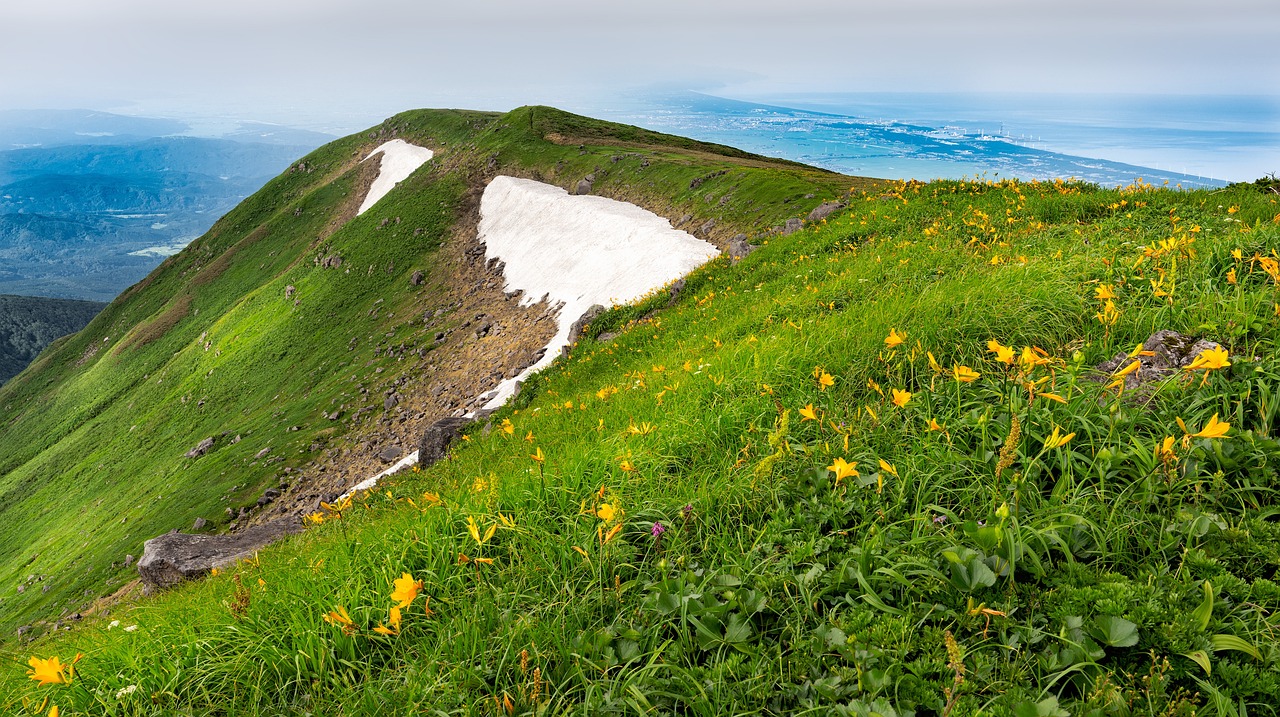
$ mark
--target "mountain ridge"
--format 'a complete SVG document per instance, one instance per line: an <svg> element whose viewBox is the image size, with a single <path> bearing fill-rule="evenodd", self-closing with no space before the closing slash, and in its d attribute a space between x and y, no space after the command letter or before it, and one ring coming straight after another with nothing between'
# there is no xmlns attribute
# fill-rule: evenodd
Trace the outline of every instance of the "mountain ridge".
<svg viewBox="0 0 1280 717"><path fill-rule="evenodd" d="M1180 193L1142 185L1110 190L1079 182L890 182L849 177L533 106L506 113L412 110L304 156L0 391L0 587L0 706L132 714L639 713L708 714L1190 714L1211 702L1266 714L1280 677L1268 620L1280 607L1275 568L1280 365L1276 199L1251 187ZM559 307L510 292L501 254L482 244L483 197L499 176L634 204L726 252L668 286L589 319L566 354L526 381L512 401L467 427L442 460L385 476L372 491L342 492L401 459L436 418L476 415L489 393L547 348ZM204 578L142 598L129 559L146 539L175 530L202 535L300 515L310 528ZM364 158L392 138L432 149L434 157L361 215L356 211L382 166ZM23 665L47 672L53 655L76 667L57 684L33 685Z"/></svg>

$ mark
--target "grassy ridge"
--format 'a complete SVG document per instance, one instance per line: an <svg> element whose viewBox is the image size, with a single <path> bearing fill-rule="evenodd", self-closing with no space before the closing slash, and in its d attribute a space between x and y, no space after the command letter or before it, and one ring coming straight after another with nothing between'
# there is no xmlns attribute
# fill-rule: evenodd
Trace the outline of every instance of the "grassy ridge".
<svg viewBox="0 0 1280 717"><path fill-rule="evenodd" d="M734 267L723 258L692 275L674 307L664 295L598 319L591 331L623 330L611 343L585 340L444 461L326 513L323 524L218 577L182 588L63 636L17 652L0 685L0 705L55 701L68 714L639 714L1275 714L1280 526L1276 521L1278 330L1280 206L1257 192L1106 191L1070 184L937 182L904 185L866 196L828 223L770 243ZM1219 340L1229 349L1231 367L1180 373L1138 402L1090 376L1091 367L1164 327ZM23 676L26 657L84 653L73 684L38 688ZM393 623L393 590L403 602L417 580L423 586ZM1231 426L1225 435L1207 431L1214 415ZM1008 364L987 342L1015 348Z"/></svg>
<svg viewBox="0 0 1280 717"><path fill-rule="evenodd" d="M804 214L821 200L847 191L845 178L787 164L779 184L765 159L717 154L720 148L641 132L616 162L617 145L558 145L532 127L548 117L562 133L581 121L597 134L604 125L546 108L526 108L507 114L428 110L403 113L364 133L336 141L304 158L220 220L210 231L110 305L83 331L42 355L31 370L0 389L0 605L0 633L10 640L19 626L35 624L39 632L134 578L124 556L140 554L144 540L204 517L220 528L229 520L224 511L249 506L285 477L336 465L349 435L360 436L382 414L381 390L400 379L417 380L426 360L388 360L387 346L437 352L421 315L439 308L455 267L435 262L438 248L472 218L468 208L489 174L500 171L570 184L595 171L599 193L636 191L626 197L660 210L720 220L716 231L741 231L791 213ZM352 218L372 169L358 161L393 135L431 147L437 158L359 218ZM377 409L361 421L328 422L322 415L341 404ZM213 451L193 462L185 452L210 435L218 439ZM320 268L318 260L336 252L345 260L341 269ZM728 172L694 190L693 180L718 171ZM428 275L421 288L407 281L416 269ZM254 459L263 448L272 449L268 460ZM726 201L707 202L709 191Z"/></svg>

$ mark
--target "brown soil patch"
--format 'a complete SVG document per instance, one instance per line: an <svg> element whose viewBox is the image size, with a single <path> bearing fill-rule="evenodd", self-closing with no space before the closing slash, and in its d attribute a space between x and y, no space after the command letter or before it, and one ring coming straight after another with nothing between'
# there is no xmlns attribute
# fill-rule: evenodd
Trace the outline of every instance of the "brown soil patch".
<svg viewBox="0 0 1280 717"><path fill-rule="evenodd" d="M157 317L142 327L132 332L114 348L114 355L118 355L125 350L135 346L140 348L159 339L190 313L192 294L183 294Z"/></svg>

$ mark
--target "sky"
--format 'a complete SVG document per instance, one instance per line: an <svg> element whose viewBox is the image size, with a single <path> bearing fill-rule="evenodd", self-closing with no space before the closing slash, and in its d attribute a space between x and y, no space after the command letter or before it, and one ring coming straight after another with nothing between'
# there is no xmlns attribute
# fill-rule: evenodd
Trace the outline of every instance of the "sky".
<svg viewBox="0 0 1280 717"><path fill-rule="evenodd" d="M642 88L692 89L727 96L762 98L788 93L869 91L1214 94L1280 94L1279 5L1273 0L875 0L649 0L643 3L594 0L45 0L0 3L0 108L79 107L166 116L234 116L339 132L365 126L406 108L444 106L499 110L532 103L580 106Z"/></svg>

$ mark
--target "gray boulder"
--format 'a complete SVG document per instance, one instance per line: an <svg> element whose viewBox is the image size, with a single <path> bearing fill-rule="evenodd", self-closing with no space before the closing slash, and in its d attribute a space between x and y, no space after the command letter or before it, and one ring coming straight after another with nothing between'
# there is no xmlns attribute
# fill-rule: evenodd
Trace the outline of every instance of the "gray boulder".
<svg viewBox="0 0 1280 717"><path fill-rule="evenodd" d="M1126 352L1119 352L1113 358L1094 367L1098 374L1090 378L1100 381L1108 379L1111 375L1130 364L1135 358L1140 361L1140 368L1124 377L1126 392L1167 378L1172 374L1190 365L1201 352L1221 347L1216 342L1188 337L1172 330L1159 330L1143 342L1143 351L1153 352L1154 356L1139 356L1131 359Z"/></svg>
<svg viewBox="0 0 1280 717"><path fill-rule="evenodd" d="M213 446L216 440L212 437L208 437L200 442L192 449L185 454L187 458L196 458L206 454Z"/></svg>
<svg viewBox="0 0 1280 717"><path fill-rule="evenodd" d="M577 183L574 193L576 195L587 195L591 193L593 186L593 181L584 178Z"/></svg>
<svg viewBox="0 0 1280 717"><path fill-rule="evenodd" d="M588 310L571 325L568 337L568 344L561 351L561 356L568 355L571 346L581 338L584 329L590 322L605 312L606 308L600 304L596 304L591 306Z"/></svg>
<svg viewBox="0 0 1280 717"><path fill-rule="evenodd" d="M757 249L758 247L748 243L746 234L736 234L728 243L727 249L731 262L735 264Z"/></svg>
<svg viewBox="0 0 1280 717"><path fill-rule="evenodd" d="M380 450L378 454L379 459L386 463L392 463L399 459L403 454L402 449L398 446L387 446Z"/></svg>
<svg viewBox="0 0 1280 717"><path fill-rule="evenodd" d="M425 429L420 441L418 465L424 469L445 457L451 444L460 437L463 429L473 421L461 416L440 418Z"/></svg>
<svg viewBox="0 0 1280 717"><path fill-rule="evenodd" d="M817 222L823 220L831 214L845 207L844 203L834 202L824 202L814 209L807 217L809 222Z"/></svg>
<svg viewBox="0 0 1280 717"><path fill-rule="evenodd" d="M803 226L803 224L801 220L797 218L792 218L787 220L785 225L781 232L784 236L795 233L801 230Z"/></svg>
<svg viewBox="0 0 1280 717"><path fill-rule="evenodd" d="M138 562L138 572L148 590L171 587L183 581L200 577L217 567L223 567L250 556L263 547L284 537L302 531L302 526L293 518L286 518L246 529L234 535L193 535L178 533L168 533L146 541L142 558Z"/></svg>

